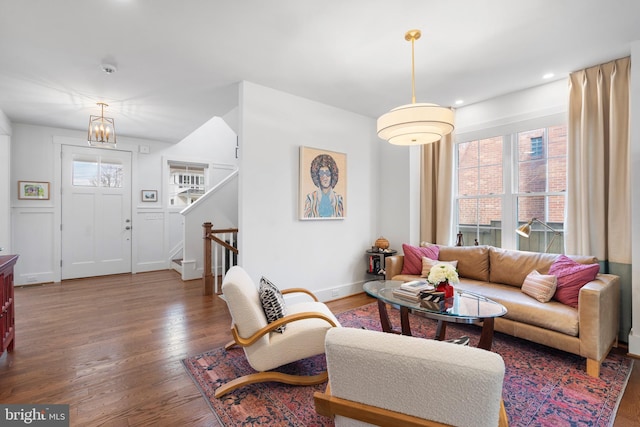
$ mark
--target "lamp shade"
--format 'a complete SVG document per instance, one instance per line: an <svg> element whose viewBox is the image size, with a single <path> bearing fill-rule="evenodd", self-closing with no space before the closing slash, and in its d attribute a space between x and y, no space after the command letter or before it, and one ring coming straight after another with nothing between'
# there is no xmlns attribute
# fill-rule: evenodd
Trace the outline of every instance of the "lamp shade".
<svg viewBox="0 0 640 427"><path fill-rule="evenodd" d="M413 103L400 106L379 117L377 121L377 133L379 137L395 145L417 145L438 142L443 136L452 132L454 128L454 113L451 109L430 103Z"/></svg>
<svg viewBox="0 0 640 427"><path fill-rule="evenodd" d="M526 224L521 225L521 226L516 229L516 233L526 238L530 237L531 229L531 221Z"/></svg>

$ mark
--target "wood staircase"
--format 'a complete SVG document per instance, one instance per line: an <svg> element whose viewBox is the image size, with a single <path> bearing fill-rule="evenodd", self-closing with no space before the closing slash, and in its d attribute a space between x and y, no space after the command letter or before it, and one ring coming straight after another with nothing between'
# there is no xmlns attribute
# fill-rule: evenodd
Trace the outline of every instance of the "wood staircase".
<svg viewBox="0 0 640 427"><path fill-rule="evenodd" d="M237 242L238 228L213 229L213 225L210 221L203 224L204 258L204 267L203 276L204 286L203 295L221 294L221 278L233 265L237 265L237 255L238 255Z"/></svg>

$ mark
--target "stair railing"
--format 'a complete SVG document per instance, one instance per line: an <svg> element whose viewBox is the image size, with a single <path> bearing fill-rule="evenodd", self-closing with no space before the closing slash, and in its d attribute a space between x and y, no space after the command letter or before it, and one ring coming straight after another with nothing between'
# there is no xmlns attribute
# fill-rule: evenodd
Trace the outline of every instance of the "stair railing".
<svg viewBox="0 0 640 427"><path fill-rule="evenodd" d="M215 231L211 222L206 222L203 224L204 234L204 270L203 274L204 284L204 295L211 295L215 292L216 294L220 293L219 278L218 272L222 267L222 275L226 274L230 267L237 264L237 257L238 253L237 244L237 238L238 228L216 229Z"/></svg>

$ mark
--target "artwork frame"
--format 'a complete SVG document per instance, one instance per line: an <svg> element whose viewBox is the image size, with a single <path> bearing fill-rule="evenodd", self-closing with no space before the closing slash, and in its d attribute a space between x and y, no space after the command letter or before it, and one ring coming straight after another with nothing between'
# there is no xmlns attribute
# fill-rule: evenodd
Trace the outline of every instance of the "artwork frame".
<svg viewBox="0 0 640 427"><path fill-rule="evenodd" d="M23 200L50 200L50 182L34 181L18 181L18 199Z"/></svg>
<svg viewBox="0 0 640 427"><path fill-rule="evenodd" d="M300 146L299 161L299 182L298 215L300 220L337 220L346 218L347 206L347 154L343 153L311 147ZM324 200L323 195L327 196Z"/></svg>
<svg viewBox="0 0 640 427"><path fill-rule="evenodd" d="M141 190L141 201L144 202L157 202L158 200L157 190Z"/></svg>

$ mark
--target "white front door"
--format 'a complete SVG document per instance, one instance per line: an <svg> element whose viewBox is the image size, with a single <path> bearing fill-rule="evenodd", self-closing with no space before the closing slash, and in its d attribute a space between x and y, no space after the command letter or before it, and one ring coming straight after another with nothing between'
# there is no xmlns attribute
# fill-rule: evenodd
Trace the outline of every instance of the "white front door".
<svg viewBox="0 0 640 427"><path fill-rule="evenodd" d="M131 153L114 150L62 145L62 226L61 231L62 251L61 278L66 279L114 274L131 272Z"/></svg>

